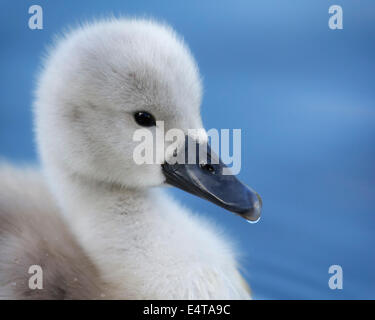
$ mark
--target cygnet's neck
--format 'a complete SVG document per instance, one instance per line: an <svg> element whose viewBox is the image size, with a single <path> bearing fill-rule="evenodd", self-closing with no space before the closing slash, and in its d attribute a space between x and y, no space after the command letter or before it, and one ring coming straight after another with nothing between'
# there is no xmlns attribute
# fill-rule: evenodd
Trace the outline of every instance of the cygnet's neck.
<svg viewBox="0 0 375 320"><path fill-rule="evenodd" d="M57 193L57 197L64 215L69 221L74 228L82 223L92 223L97 225L102 223L109 224L112 220L117 226L119 222L129 225L140 219L146 218L145 213L151 205L151 201L154 192L146 188L140 189L122 187L118 185L104 182L100 182L78 176L61 174L58 179L59 183ZM95 229L95 232L99 230Z"/></svg>
<svg viewBox="0 0 375 320"><path fill-rule="evenodd" d="M163 210L152 210L157 204L157 198L156 194L161 190L142 189L142 190L132 188L126 189L111 184L92 181L81 177L71 176L59 173L54 185L54 191L57 196L64 217L83 248L100 270L105 282L112 284L118 284L119 288L111 288L112 292L118 290L118 295L123 298L140 298L133 296L126 296L123 286L125 280L130 285L129 278L133 279L135 287L141 287L135 274L137 268L134 257L139 262L139 253L145 249L150 241L155 241L151 238L156 232L163 219L160 215Z"/></svg>

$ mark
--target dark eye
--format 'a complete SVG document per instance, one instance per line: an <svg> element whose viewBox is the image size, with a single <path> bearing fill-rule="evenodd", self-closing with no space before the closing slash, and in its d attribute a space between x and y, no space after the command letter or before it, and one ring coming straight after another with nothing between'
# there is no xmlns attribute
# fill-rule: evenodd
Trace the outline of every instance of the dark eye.
<svg viewBox="0 0 375 320"><path fill-rule="evenodd" d="M147 127L155 126L156 124L155 117L151 114L147 112L143 111L139 111L141 112L136 112L134 115L135 120L140 126Z"/></svg>

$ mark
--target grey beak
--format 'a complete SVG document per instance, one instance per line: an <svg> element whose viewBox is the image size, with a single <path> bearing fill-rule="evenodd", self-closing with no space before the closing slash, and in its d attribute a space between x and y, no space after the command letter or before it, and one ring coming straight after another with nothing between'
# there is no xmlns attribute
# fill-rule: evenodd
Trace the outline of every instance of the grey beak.
<svg viewBox="0 0 375 320"><path fill-rule="evenodd" d="M262 201L259 195L253 190L241 182L233 175L224 175L223 170L226 166L211 149L209 145L199 145L194 142L196 145L194 157L196 161L192 164L188 161L192 155L189 151L188 142L189 138L186 138L184 156L177 157L177 162L173 164L165 163L162 166L163 172L166 178L167 183L209 201L230 211L233 212L251 222L257 222L261 216ZM205 150L205 159L204 163L200 162L201 149Z"/></svg>

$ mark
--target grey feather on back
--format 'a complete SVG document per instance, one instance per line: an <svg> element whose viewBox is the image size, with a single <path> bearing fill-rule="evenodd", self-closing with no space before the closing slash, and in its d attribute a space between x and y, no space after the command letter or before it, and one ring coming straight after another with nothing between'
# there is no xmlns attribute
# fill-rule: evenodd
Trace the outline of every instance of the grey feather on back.
<svg viewBox="0 0 375 320"><path fill-rule="evenodd" d="M0 166L0 299L98 299L109 298L104 285L94 264L79 245L63 220L58 214L55 204L44 184L42 177L38 172L31 170L19 170L8 167ZM31 265L39 265L43 271L43 289L29 289L29 280L32 275L28 273Z"/></svg>

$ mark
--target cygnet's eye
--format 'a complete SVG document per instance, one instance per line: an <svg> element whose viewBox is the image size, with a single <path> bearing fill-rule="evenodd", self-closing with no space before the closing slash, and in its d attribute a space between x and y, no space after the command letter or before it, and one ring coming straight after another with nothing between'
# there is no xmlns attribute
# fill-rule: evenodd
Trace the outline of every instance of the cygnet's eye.
<svg viewBox="0 0 375 320"><path fill-rule="evenodd" d="M156 126L156 121L154 116L151 114L145 111L139 111L134 114L135 121L141 126L146 127Z"/></svg>

